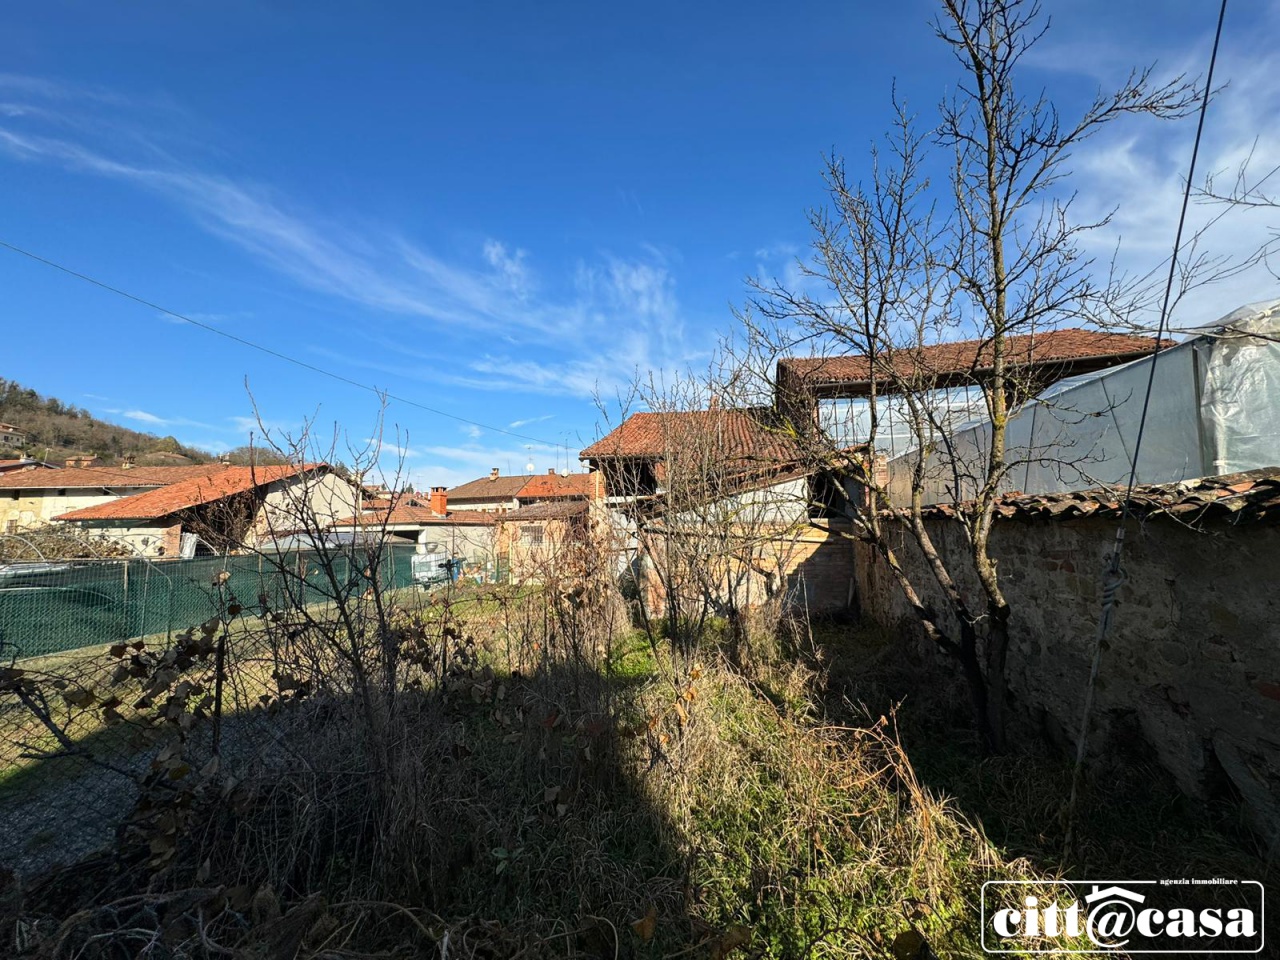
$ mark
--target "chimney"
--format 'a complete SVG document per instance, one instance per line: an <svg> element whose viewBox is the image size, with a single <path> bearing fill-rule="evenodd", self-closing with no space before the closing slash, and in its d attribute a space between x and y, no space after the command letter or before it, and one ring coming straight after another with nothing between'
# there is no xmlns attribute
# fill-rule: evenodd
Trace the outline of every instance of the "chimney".
<svg viewBox="0 0 1280 960"><path fill-rule="evenodd" d="M430 508L433 513L440 516L447 516L447 491L445 486L434 486L431 488L430 501Z"/></svg>
<svg viewBox="0 0 1280 960"><path fill-rule="evenodd" d="M65 459L64 464L65 468L82 468L95 466L101 462L96 455L91 455L79 454Z"/></svg>
<svg viewBox="0 0 1280 960"><path fill-rule="evenodd" d="M550 467L547 472L549 476L556 476L556 470L554 467Z"/></svg>
<svg viewBox="0 0 1280 960"><path fill-rule="evenodd" d="M496 481L499 476L499 468L495 467L491 469L490 478L489 476L490 481Z"/></svg>
<svg viewBox="0 0 1280 960"><path fill-rule="evenodd" d="M121 465L123 469L132 469L135 465L135 456L131 454L123 457L122 463Z"/></svg>
<svg viewBox="0 0 1280 960"><path fill-rule="evenodd" d="M712 411L716 411L720 409L720 398L718 394L713 393L709 399L708 409Z"/></svg>

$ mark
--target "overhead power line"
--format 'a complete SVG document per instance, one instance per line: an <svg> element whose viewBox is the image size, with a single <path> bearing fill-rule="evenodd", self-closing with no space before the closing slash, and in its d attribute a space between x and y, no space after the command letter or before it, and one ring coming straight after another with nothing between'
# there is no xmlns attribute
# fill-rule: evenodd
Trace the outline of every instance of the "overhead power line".
<svg viewBox="0 0 1280 960"><path fill-rule="evenodd" d="M520 433L450 413L386 391L248 339L217 328L102 281L47 258L0 239L0 247L30 259L106 291L236 343L298 367L389 400L458 422L510 437L551 446L556 445L553 441Z"/></svg>
<svg viewBox="0 0 1280 960"><path fill-rule="evenodd" d="M1101 658L1112 621L1116 596L1125 579L1121 564L1126 528L1132 512L1132 499L1137 482L1139 457L1153 390L1157 363L1161 354L1168 325L1170 304L1195 171L1207 113L1228 0L1221 0L1193 147L1165 286L1155 347L1151 354L1149 371L1120 518L1102 585L1102 607L1092 648L1090 672L1087 682L1069 795L1065 810L1066 826L1065 845L1070 856L1074 833L1074 821Z"/></svg>

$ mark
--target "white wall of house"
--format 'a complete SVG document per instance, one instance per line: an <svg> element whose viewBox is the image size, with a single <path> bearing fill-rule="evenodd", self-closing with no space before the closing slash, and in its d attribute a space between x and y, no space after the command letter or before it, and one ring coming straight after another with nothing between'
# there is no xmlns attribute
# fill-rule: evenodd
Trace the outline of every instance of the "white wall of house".
<svg viewBox="0 0 1280 960"><path fill-rule="evenodd" d="M46 525L55 517L65 513L109 502L154 488L153 486L130 488L110 488L108 492L101 488L68 489L52 487L46 488L27 488L0 490L0 533L4 533L36 528Z"/></svg>
<svg viewBox="0 0 1280 960"><path fill-rule="evenodd" d="M731 524L758 529L764 527L783 527L806 521L808 516L808 485L806 477L798 477L730 496L695 509L681 512L670 519L677 524Z"/></svg>
<svg viewBox="0 0 1280 960"><path fill-rule="evenodd" d="M254 542L269 536L271 531L278 533L296 530L300 528L329 527L339 520L353 516L358 511L359 491L355 485L334 473L326 471L317 475L292 476L271 484L266 493L251 535Z"/></svg>
<svg viewBox="0 0 1280 960"><path fill-rule="evenodd" d="M424 527L418 542L428 546L428 552L435 552L430 544L437 544L440 552L465 559L468 564L486 566L495 562L495 527L490 525L433 523Z"/></svg>

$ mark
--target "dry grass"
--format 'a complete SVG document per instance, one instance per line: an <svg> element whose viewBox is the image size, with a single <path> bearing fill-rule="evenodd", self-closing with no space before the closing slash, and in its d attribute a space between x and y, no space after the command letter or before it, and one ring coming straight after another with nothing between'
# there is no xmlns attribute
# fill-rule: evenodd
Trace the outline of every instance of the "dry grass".
<svg viewBox="0 0 1280 960"><path fill-rule="evenodd" d="M36 955L104 957L166 943L164 956L214 956L229 948L244 956L725 956L735 950L771 957L885 956L903 931L918 929L944 957L977 953L975 903L983 879L1033 876L1026 862L1004 863L981 833L919 783L887 720L854 727L821 722L815 677L800 668L759 665L751 679L710 653L703 664L668 660L635 635L592 640L566 637L544 598L529 595L451 607L437 603L421 621L460 628L441 650L449 656L406 675L407 686L372 740L356 705L335 690L287 707L254 707L246 686L240 718L254 749L192 796L174 858L158 873L145 869L146 851L126 843L111 862L95 860L27 886L21 922ZM263 677L258 658L246 657L245 675Z"/></svg>
<svg viewBox="0 0 1280 960"><path fill-rule="evenodd" d="M277 681L283 647L242 642L231 674L232 714L222 770L192 794L175 839L177 854L160 869L149 867L145 834L32 881L0 903L36 957L135 955L149 945L156 956L298 956L587 957L634 956L887 957L899 937L915 931L942 957L979 955L976 904L984 880L1014 878L1051 882L1077 868L1050 855L1063 779L1051 764L1020 758L978 761L945 717L861 711L835 694L857 692L864 701L902 687L914 668L894 663L891 647L864 637L855 667L831 668L831 645L818 637L819 670L791 658L754 657L748 674L706 648L700 662L653 649L641 635L568 636L545 595L436 597L420 610L401 603L398 623L431 627L434 657L402 673L403 689L373 735L358 702L336 684L301 702L259 702ZM1091 798L1090 867L1108 841L1133 863L1165 843L1165 859L1148 865L1178 876L1176 859L1225 876L1246 871L1240 852L1167 806L1162 825L1136 823L1132 805L1101 791ZM119 759L122 745L91 737L88 746ZM922 770L909 760L903 740L928 759ZM949 751L928 748L944 728L951 737ZM48 672L78 661L61 657L39 666ZM84 783L84 769L63 782ZM56 848L55 835L35 839Z"/></svg>

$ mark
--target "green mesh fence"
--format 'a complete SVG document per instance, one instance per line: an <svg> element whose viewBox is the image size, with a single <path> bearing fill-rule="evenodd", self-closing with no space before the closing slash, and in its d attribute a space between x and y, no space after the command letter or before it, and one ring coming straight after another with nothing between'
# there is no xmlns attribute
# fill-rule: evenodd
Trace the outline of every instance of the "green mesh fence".
<svg viewBox="0 0 1280 960"><path fill-rule="evenodd" d="M369 555L363 551L333 555L328 573L314 552L303 551L268 556L237 556L168 561L124 560L77 561L45 564L16 564L0 568L0 659L30 657L156 635L167 636L210 619L219 611L218 580L224 594L234 595L248 609L264 600L274 610L296 603L315 604L333 600L335 595L361 594L371 586ZM413 545L383 547L376 566L383 590L410 587Z"/></svg>

